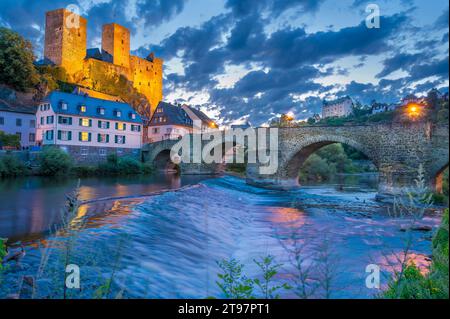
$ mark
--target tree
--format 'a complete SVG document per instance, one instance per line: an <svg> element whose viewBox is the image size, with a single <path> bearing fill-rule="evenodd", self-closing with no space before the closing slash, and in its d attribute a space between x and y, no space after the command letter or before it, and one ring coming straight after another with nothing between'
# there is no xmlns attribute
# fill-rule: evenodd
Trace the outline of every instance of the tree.
<svg viewBox="0 0 450 319"><path fill-rule="evenodd" d="M25 91L29 88L32 88L38 81L38 76L35 67L33 63L35 59L31 43L15 32L6 28L0 28L0 83L8 85L19 91Z"/></svg>
<svg viewBox="0 0 450 319"><path fill-rule="evenodd" d="M18 135L14 134L7 134L2 131L0 131L0 149L3 147L8 147L19 148L20 146L20 139Z"/></svg>

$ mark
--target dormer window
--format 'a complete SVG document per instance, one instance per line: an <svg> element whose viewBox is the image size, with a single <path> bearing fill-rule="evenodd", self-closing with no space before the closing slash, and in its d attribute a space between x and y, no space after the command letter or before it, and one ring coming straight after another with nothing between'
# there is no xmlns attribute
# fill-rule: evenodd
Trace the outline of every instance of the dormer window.
<svg viewBox="0 0 450 319"><path fill-rule="evenodd" d="M67 110L68 108L68 104L65 102L61 102L60 106L61 108L61 110Z"/></svg>
<svg viewBox="0 0 450 319"><path fill-rule="evenodd" d="M114 113L115 117L121 117L121 111L119 110L115 110Z"/></svg>
<svg viewBox="0 0 450 319"><path fill-rule="evenodd" d="M97 110L98 114L103 115L105 115L105 108L99 107Z"/></svg>
<svg viewBox="0 0 450 319"><path fill-rule="evenodd" d="M136 120L136 114L131 112L129 114L129 118L134 120L135 118Z"/></svg>
<svg viewBox="0 0 450 319"><path fill-rule="evenodd" d="M81 105L80 104L79 109L81 113L85 113L87 110L86 106L85 105Z"/></svg>

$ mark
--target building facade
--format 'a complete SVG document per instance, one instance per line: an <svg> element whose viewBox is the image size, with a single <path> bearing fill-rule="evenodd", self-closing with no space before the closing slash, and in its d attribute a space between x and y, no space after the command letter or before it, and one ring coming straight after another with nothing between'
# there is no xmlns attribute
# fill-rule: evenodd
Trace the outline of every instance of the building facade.
<svg viewBox="0 0 450 319"><path fill-rule="evenodd" d="M87 49L87 19L65 9L58 9L46 13L44 62L64 67L72 82L94 90L101 91L97 84L106 78L115 78L123 76L133 83L134 88L145 96L150 104L149 114L153 114L154 110L163 97L163 60L151 54L146 58L130 55L130 33L128 29L115 23L103 25L101 50L97 49Z"/></svg>
<svg viewBox="0 0 450 319"><path fill-rule="evenodd" d="M345 96L347 97L340 98L332 101L323 101L322 116L322 118L337 117L345 117L351 115L353 111L353 108L354 104L352 100L349 96Z"/></svg>
<svg viewBox="0 0 450 319"><path fill-rule="evenodd" d="M174 105L164 102L160 102L149 122L148 133L148 137L147 141L150 143L165 140L172 140L181 139L185 134L189 134L195 132L205 132L213 128L217 129L217 125L207 116L202 112L192 107L186 105L180 106Z"/></svg>
<svg viewBox="0 0 450 319"><path fill-rule="evenodd" d="M105 160L107 155L111 154L126 155L138 155L142 144L142 121L139 115L128 104L124 103L98 99L87 96L65 93L54 91L47 96L38 107L36 118L37 124L36 137L39 145L55 145L67 151L79 162L94 162Z"/></svg>
<svg viewBox="0 0 450 319"><path fill-rule="evenodd" d="M7 134L14 134L19 136L21 148L28 148L35 145L36 139L36 121L34 107L30 107L12 106L6 105L0 102L0 131L1 131Z"/></svg>

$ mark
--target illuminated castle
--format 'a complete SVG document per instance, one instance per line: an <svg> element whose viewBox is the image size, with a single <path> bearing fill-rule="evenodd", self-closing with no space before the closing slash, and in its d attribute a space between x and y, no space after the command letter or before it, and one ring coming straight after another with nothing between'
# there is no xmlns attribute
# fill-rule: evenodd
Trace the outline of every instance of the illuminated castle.
<svg viewBox="0 0 450 319"><path fill-rule="evenodd" d="M151 106L151 115L163 97L162 74L163 60L155 57L151 53L146 59L130 55L130 31L126 28L114 23L104 25L102 32L102 49L87 49L87 19L65 9L58 9L46 13L45 45L44 56L46 61L55 65L64 67L72 82L97 91L103 91L99 83L106 78L113 78L122 75L132 82L134 87L147 98Z"/></svg>

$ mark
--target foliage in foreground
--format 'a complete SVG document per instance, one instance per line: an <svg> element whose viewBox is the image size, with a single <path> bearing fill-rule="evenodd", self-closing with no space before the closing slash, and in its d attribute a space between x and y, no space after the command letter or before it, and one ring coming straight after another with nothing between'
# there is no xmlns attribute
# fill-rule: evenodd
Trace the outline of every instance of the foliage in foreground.
<svg viewBox="0 0 450 319"><path fill-rule="evenodd" d="M388 288L384 294L384 298L415 299L449 299L449 212L447 208L444 214L442 223L433 239L433 260L427 275L422 275L417 266L412 263L406 267L401 277L390 283Z"/></svg>
<svg viewBox="0 0 450 319"><path fill-rule="evenodd" d="M267 299L276 299L280 297L279 293L284 290L292 289L289 285L285 283L278 285L273 283L274 279L282 265L280 264L276 264L273 256L269 255L268 256L254 260L255 263L261 271L261 275L257 278L252 279L245 275L243 272L244 265L240 263L235 259L218 261L218 266L222 269L223 273L218 274L219 281L216 282L219 287L226 298L231 299L253 299L259 297Z"/></svg>
<svg viewBox="0 0 450 319"><path fill-rule="evenodd" d="M432 245L432 262L427 272L424 276L418 267L408 258L411 252L413 240L412 232L417 222L421 220L425 215L426 210L433 206L432 195L428 193L424 176L423 166L421 165L418 171L418 176L416 180L416 187L411 190L407 194L408 202L406 203L400 198L393 210L398 210L400 217L406 217L410 219L412 224L406 228L407 236L404 249L398 258L401 263L401 267L400 271L394 271L394 275L389 283L388 288L381 296L385 298L398 299L436 299L449 298L449 209L444 210L441 224L433 238Z"/></svg>

